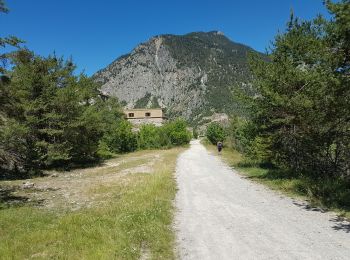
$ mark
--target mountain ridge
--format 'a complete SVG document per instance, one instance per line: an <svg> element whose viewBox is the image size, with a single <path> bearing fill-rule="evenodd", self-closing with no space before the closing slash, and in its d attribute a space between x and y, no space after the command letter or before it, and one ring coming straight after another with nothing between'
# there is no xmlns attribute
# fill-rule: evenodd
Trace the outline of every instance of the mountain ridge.
<svg viewBox="0 0 350 260"><path fill-rule="evenodd" d="M164 34L155 36L135 47L130 53L120 56L105 68L100 70L93 75L94 80L101 84L101 89L104 94L117 97L126 108L150 107L161 107L165 109L169 118L181 116L194 124L200 124L202 118L207 117L215 113L224 113L228 114L235 110L237 105L232 99L232 90L237 87L248 87L252 79L248 66L247 58L249 52L259 53L250 47L240 43L233 42L221 32L217 31L208 32L194 32L183 35Z"/></svg>

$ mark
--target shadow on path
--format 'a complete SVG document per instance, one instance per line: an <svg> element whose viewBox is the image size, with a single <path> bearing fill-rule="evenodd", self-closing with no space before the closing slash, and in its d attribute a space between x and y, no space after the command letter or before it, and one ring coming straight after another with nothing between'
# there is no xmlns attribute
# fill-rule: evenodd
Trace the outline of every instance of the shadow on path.
<svg viewBox="0 0 350 260"><path fill-rule="evenodd" d="M347 233L350 233L350 222L348 222L345 218L338 216L334 218L330 220L330 221L334 223L334 226L332 226L333 229L339 231L343 231Z"/></svg>
<svg viewBox="0 0 350 260"><path fill-rule="evenodd" d="M335 224L331 227L335 230L338 231L343 231L347 233L350 233L350 222L348 221L344 218L340 216L338 216L331 219L329 220ZM294 201L293 204L305 210L310 211L325 213L329 211L328 210L317 207L312 206L305 202L298 202Z"/></svg>

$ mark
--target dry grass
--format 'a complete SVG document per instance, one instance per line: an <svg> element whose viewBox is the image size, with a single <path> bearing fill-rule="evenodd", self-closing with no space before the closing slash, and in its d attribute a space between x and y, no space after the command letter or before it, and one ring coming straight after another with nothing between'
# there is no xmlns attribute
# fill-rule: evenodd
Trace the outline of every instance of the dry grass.
<svg viewBox="0 0 350 260"><path fill-rule="evenodd" d="M22 182L16 181L7 181L0 184L7 187L8 195L3 192L0 207L0 232L1 236L0 255L2 259L26 259L30 258L41 259L53 258L76 259L139 259L142 252L154 259L169 259L174 258L173 251L174 236L171 227L173 212L172 202L176 192L176 186L173 176L177 156L184 148L177 148L163 151L142 151L118 157L110 160L98 167L76 170L69 172L50 172L51 176L27 180L35 185L27 189L21 189ZM20 202L11 204L11 200Z"/></svg>

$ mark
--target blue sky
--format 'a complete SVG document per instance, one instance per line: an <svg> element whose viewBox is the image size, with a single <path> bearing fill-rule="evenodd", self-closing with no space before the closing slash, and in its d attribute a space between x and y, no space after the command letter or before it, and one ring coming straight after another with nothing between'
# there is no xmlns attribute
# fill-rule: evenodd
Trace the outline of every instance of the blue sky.
<svg viewBox="0 0 350 260"><path fill-rule="evenodd" d="M123 0L102 0L98 1L88 0L36 0L32 1L22 0L5 0L11 12L6 15L0 14L0 36L15 35L26 41L26 46L40 55L47 55L55 51L58 56L72 57L78 68L78 72L83 71L89 75L106 66L119 56L129 52L139 43L147 40L154 35L165 34L184 34L189 32L218 30L224 32L231 40L248 45L259 51L264 51L278 31L283 31L292 7L295 15L304 19L310 19L319 14L329 17L328 13L321 0L217 0L213 1L205 0Z"/></svg>

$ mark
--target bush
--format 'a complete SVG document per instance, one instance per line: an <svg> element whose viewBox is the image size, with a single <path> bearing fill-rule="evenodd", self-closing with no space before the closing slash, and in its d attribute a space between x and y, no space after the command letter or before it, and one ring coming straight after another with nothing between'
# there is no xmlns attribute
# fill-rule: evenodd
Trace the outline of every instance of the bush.
<svg viewBox="0 0 350 260"><path fill-rule="evenodd" d="M188 144L191 138L191 133L187 130L185 121L180 119L167 123L160 127L156 127L154 124L146 124L141 126L138 133L133 133L131 123L125 120L121 120L109 127L109 129L99 143L97 154L102 159L107 159L112 157L114 153L123 153L135 151L137 149L143 150L146 149L152 149L169 148L173 146L178 146Z"/></svg>
<svg viewBox="0 0 350 260"><path fill-rule="evenodd" d="M217 144L218 141L223 142L226 136L225 130L224 129L220 124L216 122L212 122L207 126L206 135L207 139L213 144Z"/></svg>
<svg viewBox="0 0 350 260"><path fill-rule="evenodd" d="M244 154L248 158L256 163L271 163L270 138L262 138L257 135L257 127L249 120L244 118L238 117L232 117L230 127L228 131L229 135L230 145L236 150Z"/></svg>
<svg viewBox="0 0 350 260"><path fill-rule="evenodd" d="M104 159L108 159L112 158L114 154L113 154L108 146L108 145L105 140L100 140L100 141L97 152L98 157L104 160Z"/></svg>
<svg viewBox="0 0 350 260"><path fill-rule="evenodd" d="M184 145L189 143L191 139L191 133L187 130L187 126L186 122L182 119L176 119L175 121L169 122L164 125L164 129L165 133L168 137L170 139L170 143L175 146L177 146Z"/></svg>
<svg viewBox="0 0 350 260"><path fill-rule="evenodd" d="M151 124L141 126L140 130L138 134L138 149L151 149L168 148L174 146L180 146L186 144L188 144L191 138L191 133L187 129L187 125L185 121L181 119L177 119L177 120L167 123L160 127L157 127Z"/></svg>
<svg viewBox="0 0 350 260"><path fill-rule="evenodd" d="M161 129L152 124L145 124L147 125L142 125L138 134L138 139L137 137L138 143L138 148L141 149L154 149L159 148L165 144L165 143L169 143L166 141L164 142L161 137Z"/></svg>
<svg viewBox="0 0 350 260"><path fill-rule="evenodd" d="M108 147L110 152L119 153L123 153L135 151L137 148L137 135L132 131L132 127L131 123L125 120L120 120L113 129L104 136L103 141L104 142L106 143ZM103 150L100 151L103 152Z"/></svg>

